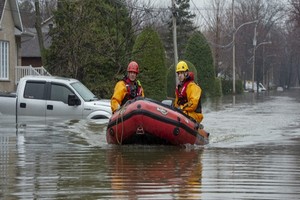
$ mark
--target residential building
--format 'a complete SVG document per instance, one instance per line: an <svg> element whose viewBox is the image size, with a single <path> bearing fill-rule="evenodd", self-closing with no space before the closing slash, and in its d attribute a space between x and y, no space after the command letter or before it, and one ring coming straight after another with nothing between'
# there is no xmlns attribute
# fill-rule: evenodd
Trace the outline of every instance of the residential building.
<svg viewBox="0 0 300 200"><path fill-rule="evenodd" d="M16 89L15 80L15 66L21 65L21 37L23 33L23 27L18 6L17 0L1 0L0 3L0 91L13 91Z"/></svg>

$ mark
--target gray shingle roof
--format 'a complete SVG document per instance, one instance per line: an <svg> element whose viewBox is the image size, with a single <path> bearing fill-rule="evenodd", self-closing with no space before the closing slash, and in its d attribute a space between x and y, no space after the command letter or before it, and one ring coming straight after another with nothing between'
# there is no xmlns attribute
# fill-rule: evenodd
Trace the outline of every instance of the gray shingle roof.
<svg viewBox="0 0 300 200"><path fill-rule="evenodd" d="M4 8L5 0L1 0L0 3L0 21L1 21Z"/></svg>
<svg viewBox="0 0 300 200"><path fill-rule="evenodd" d="M4 0L0 0L0 23L2 23L2 19L5 7L5 3L9 3L11 11L12 11L12 15L14 22L15 28L17 28L21 34L23 31L23 27L20 14L18 5L17 0L8 0L10 1Z"/></svg>
<svg viewBox="0 0 300 200"><path fill-rule="evenodd" d="M26 31L24 32L30 33L34 35L33 37L22 37L21 50L21 56L24 57L41 57L39 45L38 41L38 37L36 33L36 29L34 28L28 28L24 30ZM44 36L44 42L45 48L48 48L51 44L51 39L48 34L44 32L43 34Z"/></svg>

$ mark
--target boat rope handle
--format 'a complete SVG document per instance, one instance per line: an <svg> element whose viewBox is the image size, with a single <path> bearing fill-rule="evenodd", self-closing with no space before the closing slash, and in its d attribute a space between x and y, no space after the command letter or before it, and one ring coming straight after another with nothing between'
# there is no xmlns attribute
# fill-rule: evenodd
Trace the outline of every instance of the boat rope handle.
<svg viewBox="0 0 300 200"><path fill-rule="evenodd" d="M129 104L133 102L133 100L128 100L124 105L120 107L119 112L119 116L116 121L116 138L119 145L121 145L123 140L124 129L124 125L123 116L124 112L123 112L125 107ZM119 118L121 119L121 122L122 128L120 141L118 138L118 132L117 130Z"/></svg>
<svg viewBox="0 0 300 200"><path fill-rule="evenodd" d="M122 143L122 140L124 132L124 128L123 115L124 106L122 106L119 110L119 116L116 121L116 139L119 145L123 144ZM120 117L121 121L121 127L122 125L121 137L119 141L118 134L118 123Z"/></svg>

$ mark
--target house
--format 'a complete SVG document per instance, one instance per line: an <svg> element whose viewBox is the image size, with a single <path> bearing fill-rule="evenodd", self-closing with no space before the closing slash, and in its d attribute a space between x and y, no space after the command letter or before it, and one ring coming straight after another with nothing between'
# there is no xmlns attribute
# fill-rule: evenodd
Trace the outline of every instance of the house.
<svg viewBox="0 0 300 200"><path fill-rule="evenodd" d="M1 0L0 3L0 91L15 91L15 66L21 65L21 36L23 33L23 27L18 6L17 0Z"/></svg>
<svg viewBox="0 0 300 200"><path fill-rule="evenodd" d="M42 65L41 53L36 29L34 28L24 28L25 32L29 33L33 35L34 36L29 38L27 37L22 37L21 61L22 66L31 66L36 68L37 67L41 67ZM52 17L50 17L42 23L42 30L45 48L49 48L51 44L51 38L48 34L53 25Z"/></svg>
<svg viewBox="0 0 300 200"><path fill-rule="evenodd" d="M35 32L27 32L23 27L19 9L18 4L18 0L0 0L0 92L8 92L15 91L19 80L24 76L29 75L50 75L41 65L41 58L38 43L34 43L37 37ZM26 55L30 56L34 55L30 60L26 62L22 60L23 55L26 60ZM29 43L29 49L26 44L26 40ZM35 64L34 59L38 61ZM24 50L22 51L23 46L24 46Z"/></svg>

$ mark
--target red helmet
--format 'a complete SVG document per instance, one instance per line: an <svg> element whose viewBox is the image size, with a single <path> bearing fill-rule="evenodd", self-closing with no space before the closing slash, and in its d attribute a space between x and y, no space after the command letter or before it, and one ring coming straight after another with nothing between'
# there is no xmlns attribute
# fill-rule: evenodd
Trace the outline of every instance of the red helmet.
<svg viewBox="0 0 300 200"><path fill-rule="evenodd" d="M139 73L139 67L137 63L138 62L132 61L128 64L127 72L132 72Z"/></svg>

